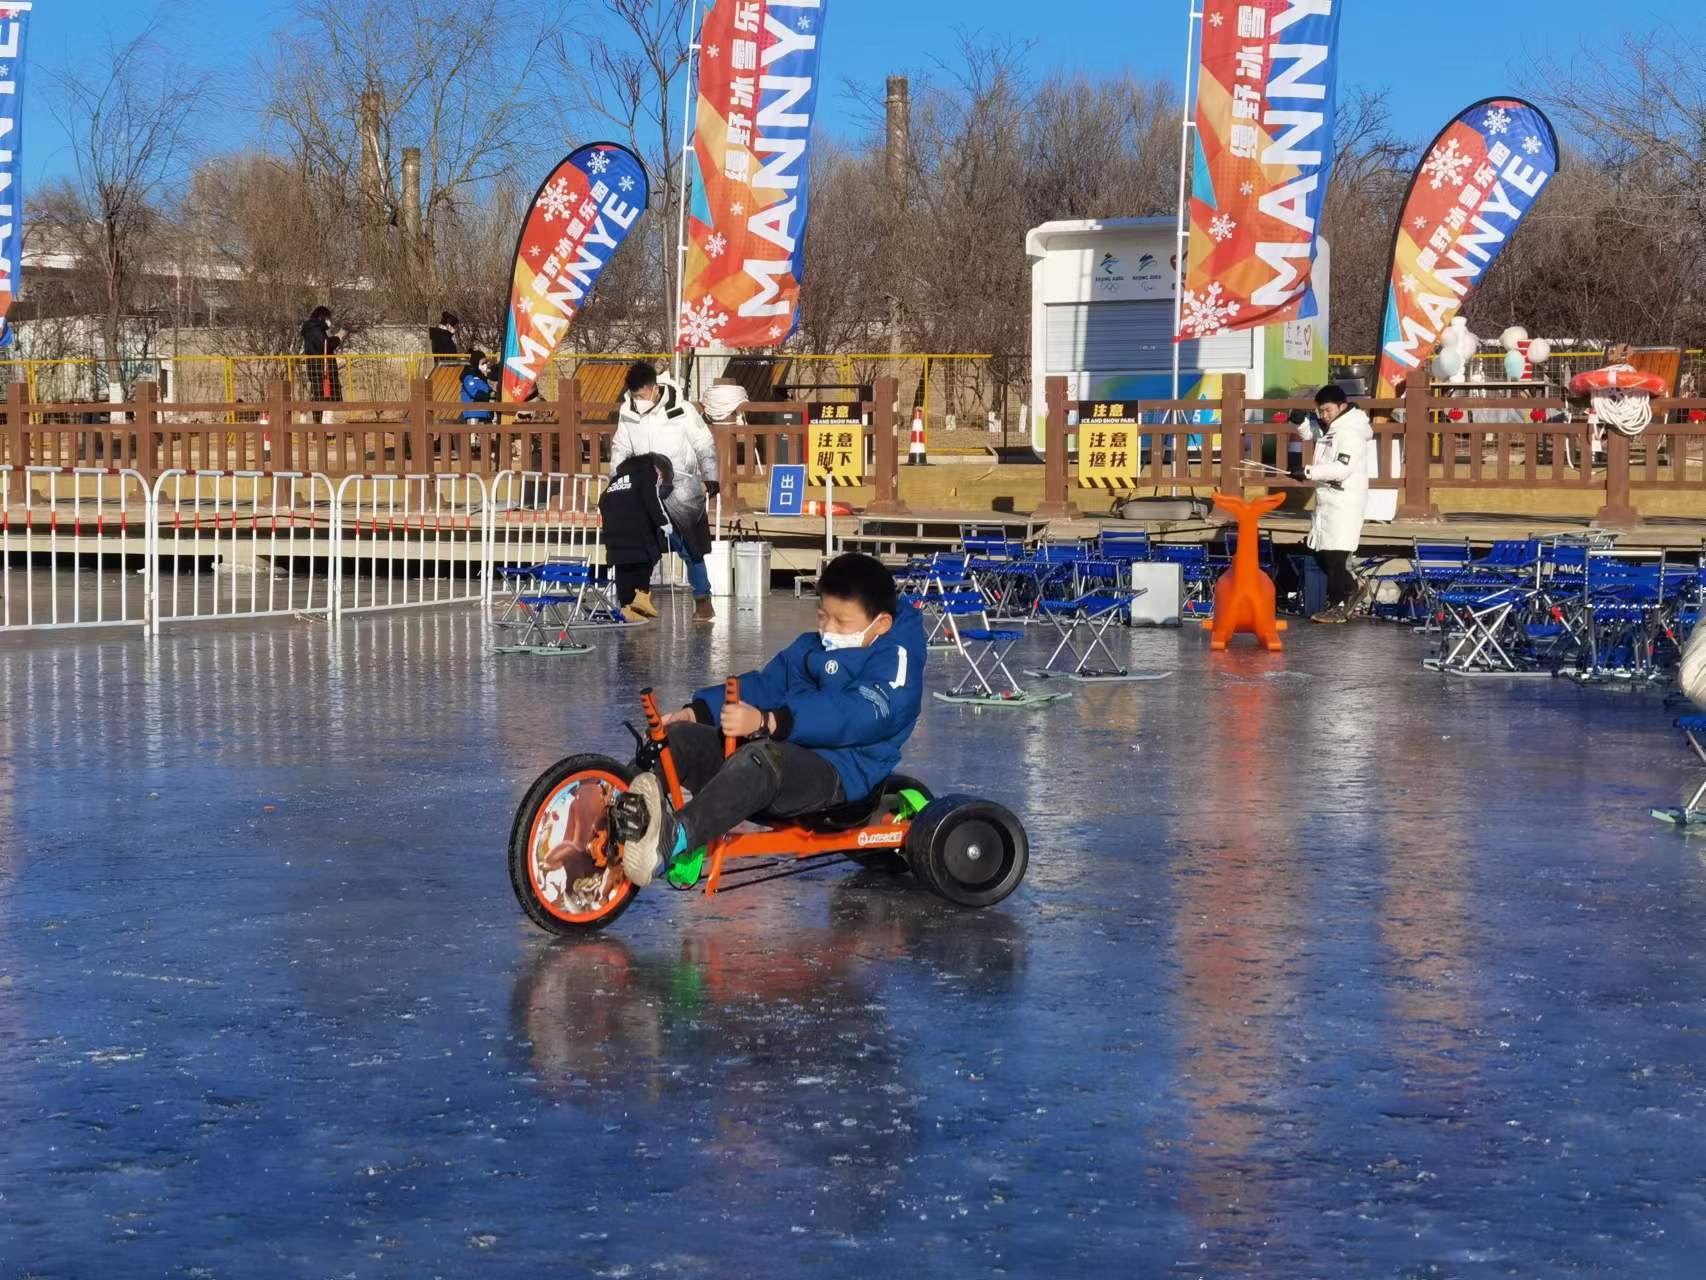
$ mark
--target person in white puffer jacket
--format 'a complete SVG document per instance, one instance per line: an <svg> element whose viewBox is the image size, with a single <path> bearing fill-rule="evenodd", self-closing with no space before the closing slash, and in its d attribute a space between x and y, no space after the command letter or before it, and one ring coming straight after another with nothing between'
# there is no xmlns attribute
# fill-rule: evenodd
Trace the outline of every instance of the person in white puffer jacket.
<svg viewBox="0 0 1706 1280"><path fill-rule="evenodd" d="M712 545L706 504L719 493L716 441L700 413L667 376L642 361L629 369L612 448L611 475L633 455L656 454L668 458L674 470L674 486L664 505L672 523L671 546L687 564L689 581L695 600L695 618L704 622L715 618L706 560Z"/></svg>
<svg viewBox="0 0 1706 1280"><path fill-rule="evenodd" d="M1311 619L1318 623L1346 623L1358 591L1358 582L1349 568L1349 558L1358 550L1367 506L1369 487L1368 455L1373 441L1373 427L1365 411L1350 404L1345 392L1337 385L1327 385L1316 394L1317 413L1298 427L1302 439L1315 445L1312 462L1303 469L1303 477L1317 485L1312 523L1307 543L1328 579L1329 607Z"/></svg>

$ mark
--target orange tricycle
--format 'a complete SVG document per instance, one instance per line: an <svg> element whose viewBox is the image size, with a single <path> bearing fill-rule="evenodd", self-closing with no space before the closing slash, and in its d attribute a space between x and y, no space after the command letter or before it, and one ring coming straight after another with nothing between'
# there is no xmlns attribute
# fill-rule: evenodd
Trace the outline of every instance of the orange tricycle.
<svg viewBox="0 0 1706 1280"><path fill-rule="evenodd" d="M691 891L702 881L708 896L842 861L907 874L949 902L968 908L992 907L1017 889L1028 866L1028 838L1018 818L998 803L966 795L935 796L918 780L896 773L868 798L806 816L750 823L674 861L665 879L672 888ZM508 848L512 889L528 918L551 933L570 936L607 927L630 906L640 891L623 873L622 844L638 820L624 800L633 781L645 771L657 769L678 811L686 799L654 692L642 691L645 733L626 725L636 742L636 757L630 765L595 753L570 756L547 769L530 788L516 815ZM738 681L730 680L727 698L739 702ZM726 738L725 751L732 755L736 743Z"/></svg>

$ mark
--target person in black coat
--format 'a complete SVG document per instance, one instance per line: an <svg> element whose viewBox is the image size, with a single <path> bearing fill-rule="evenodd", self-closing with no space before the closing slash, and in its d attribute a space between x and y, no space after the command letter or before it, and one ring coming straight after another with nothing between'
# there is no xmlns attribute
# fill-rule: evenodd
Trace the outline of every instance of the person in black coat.
<svg viewBox="0 0 1706 1280"><path fill-rule="evenodd" d="M342 400L341 377L336 356L348 334L346 330L334 327L330 308L322 305L316 307L301 327L302 353L308 358L305 362L309 399L321 402L338 402ZM317 412L313 416L316 423L321 422L321 414Z"/></svg>
<svg viewBox="0 0 1706 1280"><path fill-rule="evenodd" d="M452 311L443 311L439 324L429 329L429 343L435 366L442 367L451 367L462 364L463 344L459 334L459 317Z"/></svg>
<svg viewBox="0 0 1706 1280"><path fill-rule="evenodd" d="M649 594L649 582L669 546L670 518L663 503L673 486L673 466L667 458L657 454L638 454L625 460L617 470L600 501L606 559L614 570L618 606L645 619L659 616Z"/></svg>

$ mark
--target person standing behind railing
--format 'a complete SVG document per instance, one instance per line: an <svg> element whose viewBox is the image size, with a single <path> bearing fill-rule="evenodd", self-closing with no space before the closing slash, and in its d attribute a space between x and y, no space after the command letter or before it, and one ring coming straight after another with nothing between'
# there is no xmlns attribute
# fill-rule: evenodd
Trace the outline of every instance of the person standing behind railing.
<svg viewBox="0 0 1706 1280"><path fill-rule="evenodd" d="M460 397L463 405L492 403L496 395L494 380L496 376L496 364L491 358L476 349L470 356L464 368L460 382ZM489 411L482 412L469 410L462 413L462 420L466 423L491 424L494 415Z"/></svg>
<svg viewBox="0 0 1706 1280"><path fill-rule="evenodd" d="M309 399L318 402L342 402L341 376L335 356L348 336L347 330L333 327L332 312L328 306L322 305L314 308L301 327L302 353L306 359ZM317 411L312 415L315 423L334 420L331 416Z"/></svg>
<svg viewBox="0 0 1706 1280"><path fill-rule="evenodd" d="M442 312L439 324L429 328L429 346L435 367L453 367L463 362L462 340L459 335L459 316L449 310Z"/></svg>
<svg viewBox="0 0 1706 1280"><path fill-rule="evenodd" d="M672 522L671 546L686 562L690 586L695 599L695 620L711 621L715 616L706 561L712 542L706 504L719 493L717 445L701 414L671 381L661 376L651 364L640 362L630 367L620 408L619 423L612 444L611 472L614 476L628 458L645 453L661 454L671 461L675 484L665 506Z"/></svg>
<svg viewBox="0 0 1706 1280"><path fill-rule="evenodd" d="M1302 477L1317 484L1314 510L1307 544L1327 578L1329 607L1311 618L1314 623L1339 624L1347 622L1358 593L1358 583L1347 562L1358 549L1369 495L1368 453L1373 439L1372 425L1364 411L1350 404L1345 392L1337 385L1326 385L1316 394L1316 414L1299 425L1299 436L1315 445L1312 462L1303 468Z"/></svg>

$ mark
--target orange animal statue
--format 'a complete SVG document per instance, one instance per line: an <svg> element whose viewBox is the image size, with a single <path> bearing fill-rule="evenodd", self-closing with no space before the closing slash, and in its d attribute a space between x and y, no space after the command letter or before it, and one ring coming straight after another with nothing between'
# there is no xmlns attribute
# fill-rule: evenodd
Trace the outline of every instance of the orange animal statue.
<svg viewBox="0 0 1706 1280"><path fill-rule="evenodd" d="M1233 565L1216 584L1214 618L1202 624L1212 632L1211 650L1224 651L1235 634L1253 634L1269 653L1284 650L1280 635L1287 625L1277 617L1276 590L1273 580L1259 568L1259 523L1262 516L1282 505L1287 497L1283 492L1252 501L1216 492L1213 504L1237 518L1239 533Z"/></svg>

